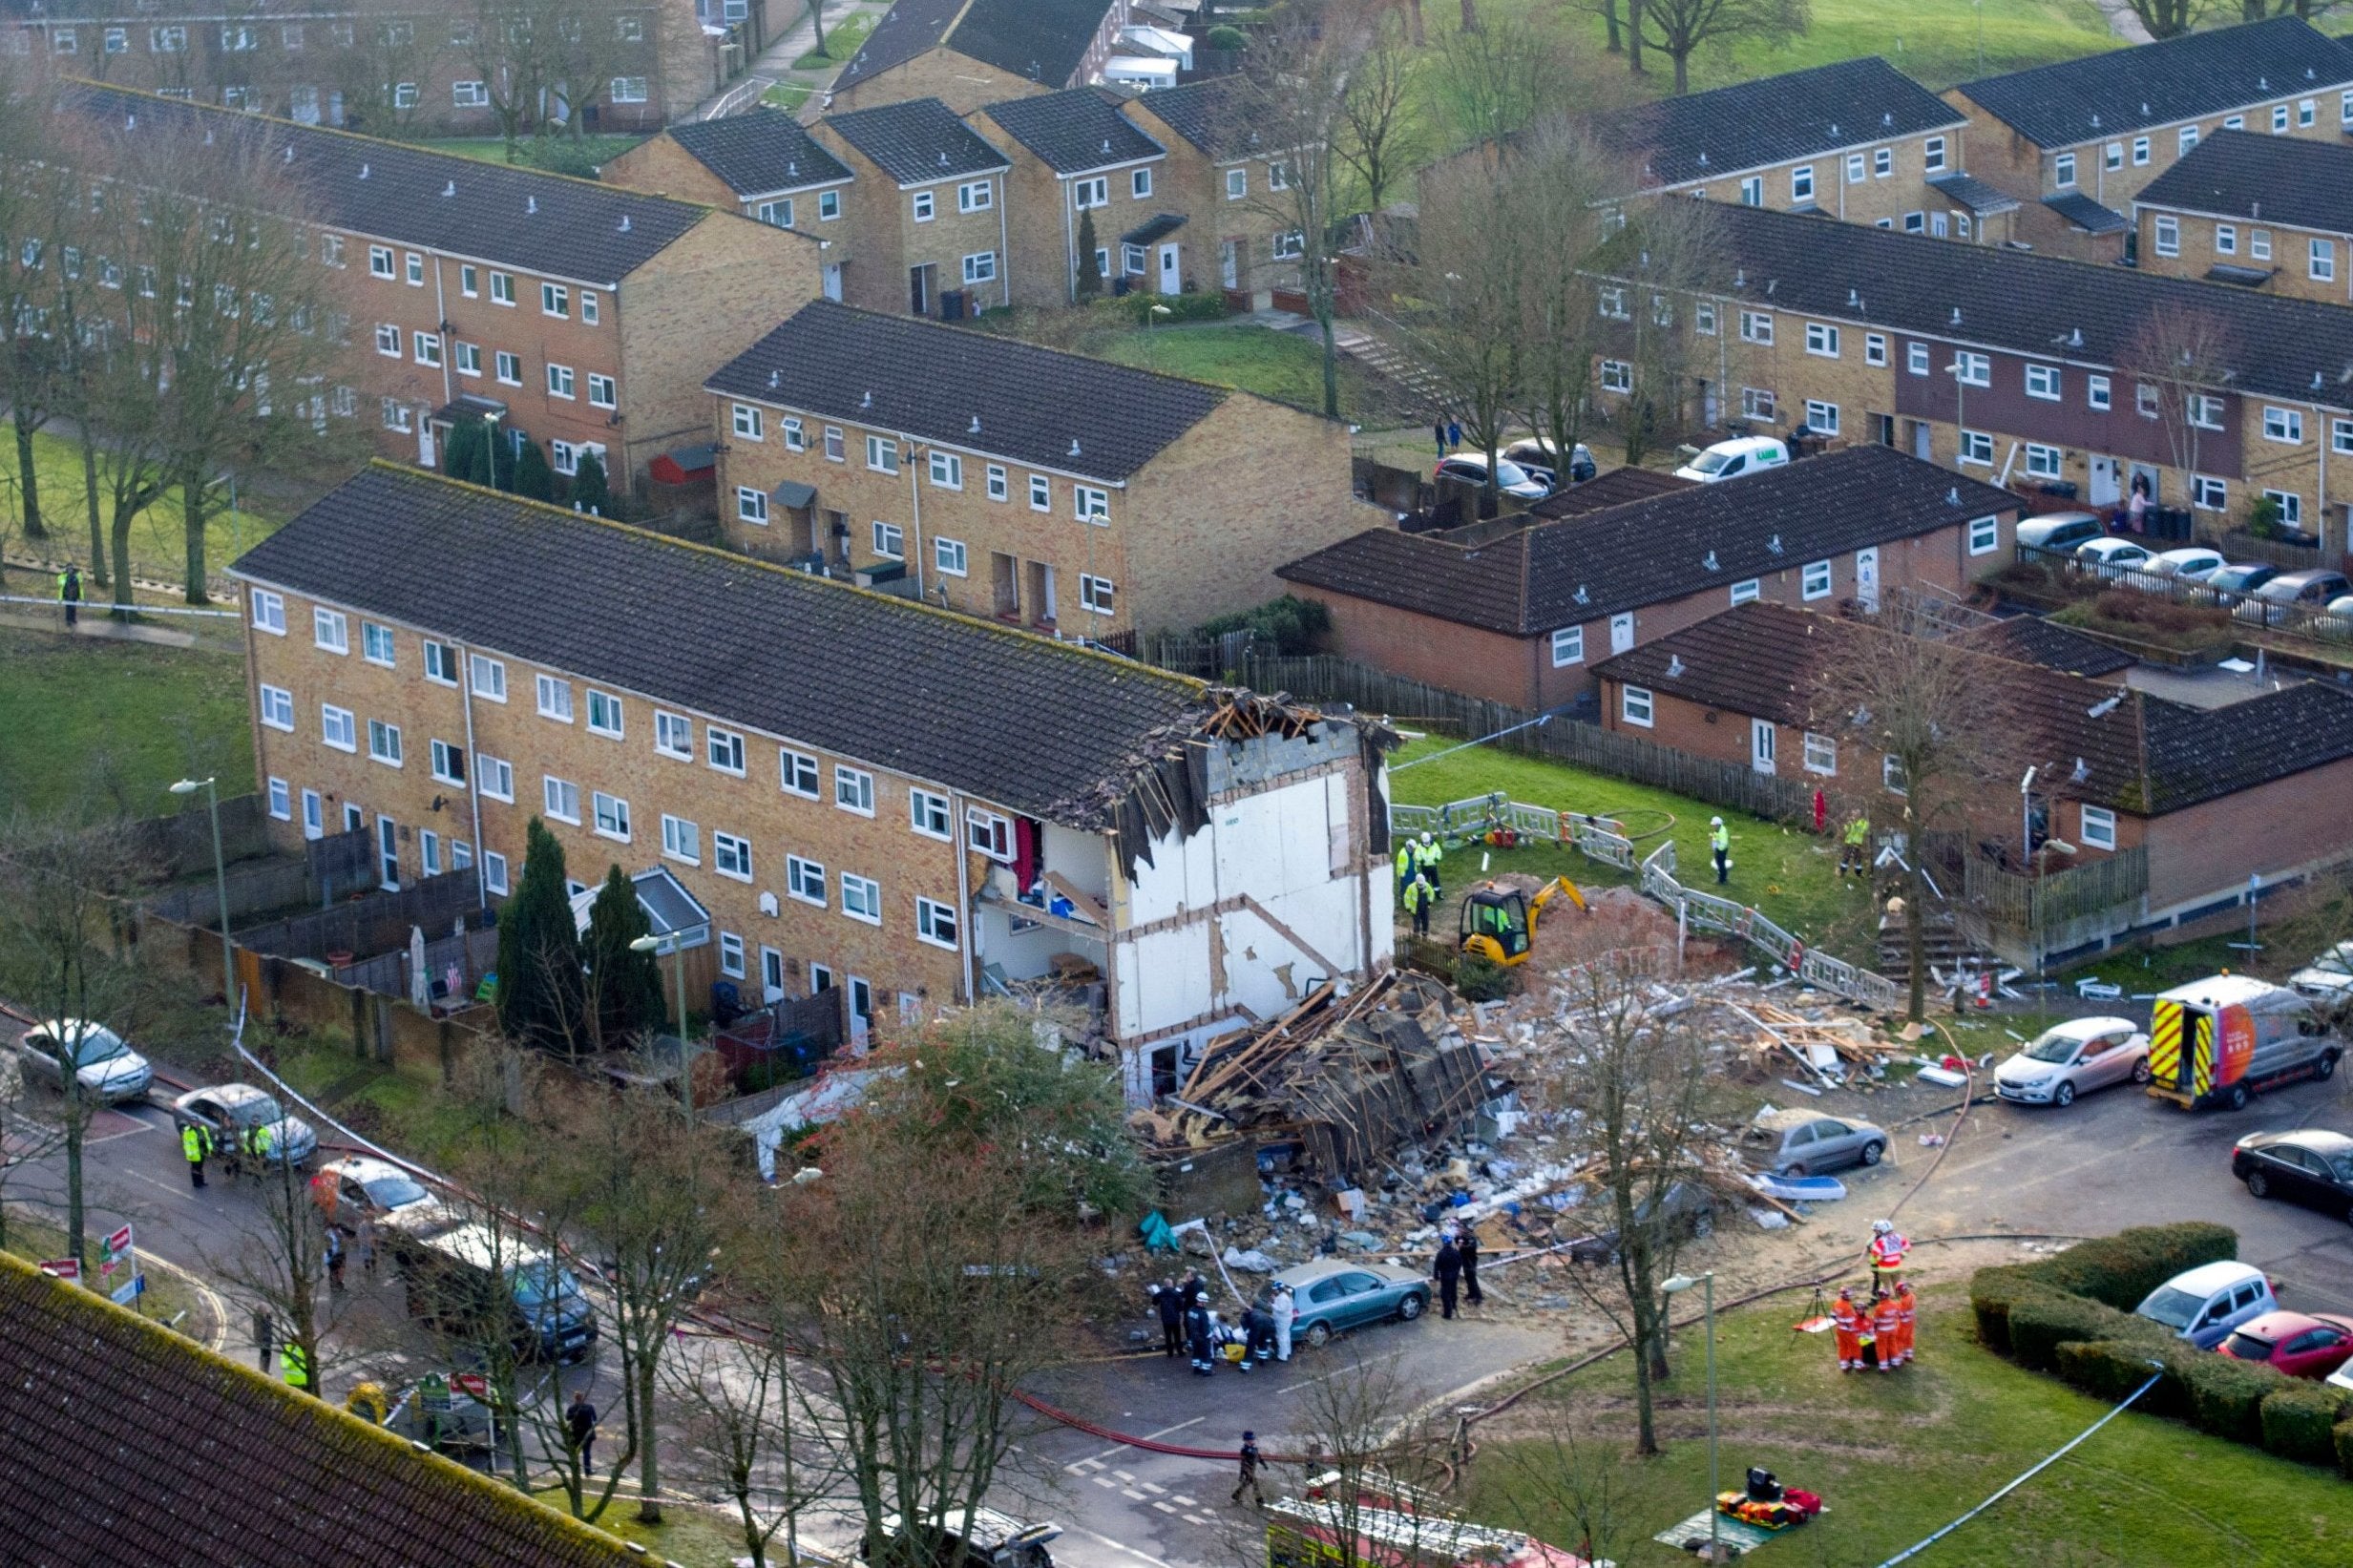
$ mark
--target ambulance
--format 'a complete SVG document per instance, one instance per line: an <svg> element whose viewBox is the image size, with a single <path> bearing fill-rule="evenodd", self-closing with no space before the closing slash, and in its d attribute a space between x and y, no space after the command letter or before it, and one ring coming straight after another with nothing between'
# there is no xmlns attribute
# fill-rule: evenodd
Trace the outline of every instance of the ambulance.
<svg viewBox="0 0 2353 1568"><path fill-rule="evenodd" d="M2190 1109L2219 1105L2234 1110L2242 1109L2257 1090L2303 1077L2325 1079L2333 1075L2343 1048L2308 998L2290 989L2244 976L2221 973L2163 993L2154 1001L2150 1034L2148 1092Z"/></svg>

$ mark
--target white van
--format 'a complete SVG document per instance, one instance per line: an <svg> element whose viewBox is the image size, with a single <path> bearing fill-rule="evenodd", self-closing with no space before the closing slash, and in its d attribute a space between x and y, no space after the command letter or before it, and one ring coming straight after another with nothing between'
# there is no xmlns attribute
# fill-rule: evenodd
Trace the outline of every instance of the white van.
<svg viewBox="0 0 2353 1568"><path fill-rule="evenodd" d="M1675 472L1677 477L1702 483L1712 483L1785 466L1790 460L1786 445L1779 438L1753 436L1732 439L1710 446Z"/></svg>
<svg viewBox="0 0 2353 1568"><path fill-rule="evenodd" d="M2016 540L2019 547L2070 553L2086 541L2103 536L2105 529L2100 517L2087 512L2063 512L2037 515L2021 521L2016 528Z"/></svg>

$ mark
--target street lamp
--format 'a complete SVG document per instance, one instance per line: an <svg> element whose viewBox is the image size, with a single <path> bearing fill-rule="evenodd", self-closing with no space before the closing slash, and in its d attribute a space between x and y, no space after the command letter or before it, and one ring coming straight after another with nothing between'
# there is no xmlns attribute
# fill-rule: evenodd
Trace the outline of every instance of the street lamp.
<svg viewBox="0 0 2353 1568"><path fill-rule="evenodd" d="M691 1079L691 1056L688 1047L686 994L683 980L683 945L674 932L671 948L674 958L674 988L677 992L682 1070L682 1097L689 1124L695 1119ZM659 952L662 939L649 934L634 939L629 945L632 951L643 953Z"/></svg>
<svg viewBox="0 0 2353 1568"><path fill-rule="evenodd" d="M1155 303L1148 305L1146 317L1147 357L1148 367L1157 372L1157 352L1152 328L1157 318L1170 317L1173 311L1166 305Z"/></svg>
<svg viewBox="0 0 2353 1568"><path fill-rule="evenodd" d="M2038 766L2029 766L2020 782L2022 819L2022 874L2031 875L2032 869L2033 846L2031 838L2031 818L2030 790L2039 770Z"/></svg>
<svg viewBox="0 0 2353 1568"><path fill-rule="evenodd" d="M169 793L184 797L201 789L208 794L219 901L224 985L224 1003L234 1014L236 1004L236 989L224 864L219 820L217 784L214 777L200 780L184 779L169 786Z"/></svg>
<svg viewBox="0 0 2353 1568"><path fill-rule="evenodd" d="M1697 1277L1677 1273L1660 1286L1667 1295L1677 1295L1696 1286L1703 1289L1703 1311L1706 1340L1707 1409L1709 1443L1709 1473L1710 1562L1721 1562L1717 1499L1720 1495L1716 1406L1715 1344L1712 1303L1712 1270Z"/></svg>

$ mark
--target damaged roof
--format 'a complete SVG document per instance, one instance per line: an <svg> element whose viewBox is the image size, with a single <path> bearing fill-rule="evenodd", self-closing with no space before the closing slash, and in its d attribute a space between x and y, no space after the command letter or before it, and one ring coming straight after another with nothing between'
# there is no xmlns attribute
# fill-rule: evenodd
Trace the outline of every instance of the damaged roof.
<svg viewBox="0 0 2353 1568"><path fill-rule="evenodd" d="M325 496L231 566L233 576L347 607L522 661L586 678L1076 827L1107 827L1131 784L1214 711L1203 683L1142 664L579 513L379 461Z"/></svg>

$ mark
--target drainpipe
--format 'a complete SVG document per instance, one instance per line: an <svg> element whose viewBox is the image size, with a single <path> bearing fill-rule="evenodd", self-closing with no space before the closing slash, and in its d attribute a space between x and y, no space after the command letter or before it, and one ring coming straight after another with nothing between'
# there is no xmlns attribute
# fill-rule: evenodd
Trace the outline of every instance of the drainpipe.
<svg viewBox="0 0 2353 1568"><path fill-rule="evenodd" d="M2329 529L2329 511L2327 497L2327 458L2333 435L2328 415L2317 402L2313 406L2316 439L2319 450L2318 465L2318 521L2323 551L2326 547Z"/></svg>
<svg viewBox="0 0 2353 1568"><path fill-rule="evenodd" d="M977 912L970 886L969 858L964 819L968 798L951 792L951 847L956 868L959 917L958 947L965 1004L978 1001L977 951Z"/></svg>
<svg viewBox="0 0 2353 1568"><path fill-rule="evenodd" d="M1065 233L1066 277L1066 303L1076 303L1076 281L1080 268L1080 261L1076 256L1074 219L1067 177L1057 176L1058 187L1064 192L1061 201ZM2353 267L2348 267L2348 274L2353 277Z"/></svg>
<svg viewBox="0 0 2353 1568"><path fill-rule="evenodd" d="M443 406L447 407L452 400L452 390L451 364L454 345L453 334L443 330L450 318L446 315L444 259L435 254L433 271L436 304L436 335L443 339L441 356L441 378L444 384Z"/></svg>
<svg viewBox="0 0 2353 1568"><path fill-rule="evenodd" d="M1009 187L1005 178L991 177L997 188L1000 233L999 259L1000 305L1010 307L1010 257L1005 198Z"/></svg>
<svg viewBox="0 0 2353 1568"><path fill-rule="evenodd" d="M470 651L463 645L452 644L456 654L458 681L464 719L469 768L467 787L471 808L474 848L473 865L476 874L478 909L488 908L486 874L487 847L482 838L478 783L480 775L480 758L476 744L472 703Z"/></svg>

